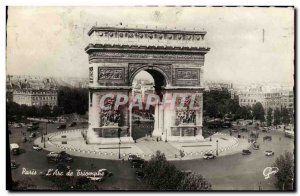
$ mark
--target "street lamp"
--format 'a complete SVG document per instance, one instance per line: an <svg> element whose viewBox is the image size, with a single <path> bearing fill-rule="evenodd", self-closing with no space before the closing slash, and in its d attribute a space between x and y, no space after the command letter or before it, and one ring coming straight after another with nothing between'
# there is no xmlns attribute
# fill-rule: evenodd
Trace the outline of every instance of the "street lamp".
<svg viewBox="0 0 300 196"><path fill-rule="evenodd" d="M119 159L121 159L120 147L121 143L121 138L120 140L121 135L121 131L122 131L120 127L118 130L119 144Z"/></svg>
<svg viewBox="0 0 300 196"><path fill-rule="evenodd" d="M166 131L166 135L165 142L167 142L167 128Z"/></svg>
<svg viewBox="0 0 300 196"><path fill-rule="evenodd" d="M45 142L46 138L44 134L44 148L46 148L46 146Z"/></svg>
<svg viewBox="0 0 300 196"><path fill-rule="evenodd" d="M46 136L47 134L47 128L48 118L45 125L46 125L46 131L45 129L46 132Z"/></svg>
<svg viewBox="0 0 300 196"><path fill-rule="evenodd" d="M216 156L218 156L218 140L216 140Z"/></svg>
<svg viewBox="0 0 300 196"><path fill-rule="evenodd" d="M121 155L120 151L121 139L119 142L119 159L121 159Z"/></svg>

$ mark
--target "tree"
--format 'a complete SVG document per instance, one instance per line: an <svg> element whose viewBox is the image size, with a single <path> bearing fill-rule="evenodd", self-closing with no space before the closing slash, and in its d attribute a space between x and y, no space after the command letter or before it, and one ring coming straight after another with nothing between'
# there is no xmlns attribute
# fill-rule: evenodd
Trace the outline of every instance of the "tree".
<svg viewBox="0 0 300 196"><path fill-rule="evenodd" d="M282 123L284 123L286 125L290 123L291 122L290 117L290 115L288 110L285 106L282 110L281 115L282 119Z"/></svg>
<svg viewBox="0 0 300 196"><path fill-rule="evenodd" d="M276 126L280 124L281 124L281 113L279 109L277 107L274 112L274 125Z"/></svg>
<svg viewBox="0 0 300 196"><path fill-rule="evenodd" d="M157 151L155 156L153 156L149 162L146 165L143 170L145 175L146 181L147 183L151 185L155 188L161 190L176 190L183 176L183 173L176 169L176 167L167 161L165 155L159 151Z"/></svg>
<svg viewBox="0 0 300 196"><path fill-rule="evenodd" d="M157 151L155 156L153 156L149 162L145 166L143 169L144 175L145 173L145 178L144 178L147 183L151 185L155 188L159 190L210 190L212 185L208 182L199 174L187 174L177 169L174 165L167 161L165 155L159 151Z"/></svg>
<svg viewBox="0 0 300 196"><path fill-rule="evenodd" d="M195 190L211 190L211 184L207 181L205 179L201 174L195 173L189 173L191 174L186 174L180 183L178 190L190 190L188 191Z"/></svg>
<svg viewBox="0 0 300 196"><path fill-rule="evenodd" d="M285 152L285 154L278 157L273 165L273 167L277 167L279 169L275 176L277 179L275 186L280 190L293 190L294 180L294 159L293 154L289 152Z"/></svg>
<svg viewBox="0 0 300 196"><path fill-rule="evenodd" d="M63 108L63 112L66 114L76 113L79 114L84 114L87 112L88 108L88 89L82 88L77 88L61 87L58 91L58 107Z"/></svg>
<svg viewBox="0 0 300 196"><path fill-rule="evenodd" d="M271 126L272 125L273 117L273 113L272 108L269 108L267 114L267 126Z"/></svg>
<svg viewBox="0 0 300 196"><path fill-rule="evenodd" d="M235 119L251 119L252 117L251 112L251 108L248 106L241 106L243 107L239 107L236 112Z"/></svg>
<svg viewBox="0 0 300 196"><path fill-rule="evenodd" d="M221 90L215 90L205 91L203 97L203 109L206 115L210 117L219 118L223 118L226 114L230 113L235 114L239 107L238 100L236 99L231 99L231 96L227 89L223 89Z"/></svg>
<svg viewBox="0 0 300 196"><path fill-rule="evenodd" d="M12 182L12 190L32 190L37 186L32 182L34 181L30 178L28 177L26 178L21 180L13 181Z"/></svg>
<svg viewBox="0 0 300 196"><path fill-rule="evenodd" d="M254 105L253 106L252 110L253 112L253 116L255 119L256 120L260 120L262 122L266 121L265 120L265 116L264 118L265 113L264 109L261 103L259 102L258 102Z"/></svg>
<svg viewBox="0 0 300 196"><path fill-rule="evenodd" d="M43 105L40 109L40 116L43 117L49 117L51 114L51 108L47 105Z"/></svg>

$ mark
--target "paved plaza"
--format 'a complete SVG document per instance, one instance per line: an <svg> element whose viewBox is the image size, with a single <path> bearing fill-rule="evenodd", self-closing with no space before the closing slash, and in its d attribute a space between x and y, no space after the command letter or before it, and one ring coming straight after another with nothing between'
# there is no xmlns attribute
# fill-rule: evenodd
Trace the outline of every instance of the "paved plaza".
<svg viewBox="0 0 300 196"><path fill-rule="evenodd" d="M205 153L211 153L216 154L218 150L218 155L221 156L237 153L241 153L242 149L248 149L251 145L246 139L238 139L227 134L223 133L217 133L201 142L171 142L159 141L155 138L149 137L140 138L136 143L122 143L122 137L121 139L120 150L121 158L127 159L130 154L134 154L147 160L158 150L164 153L168 160L185 160L202 158ZM93 158L104 159L119 159L119 144L107 144L103 145L99 144L86 144L83 135L84 129L75 129L73 130L69 130L51 133L46 136L45 150L54 152L65 151L72 155L76 156ZM43 147L44 146L40 137L33 142L36 144Z"/></svg>

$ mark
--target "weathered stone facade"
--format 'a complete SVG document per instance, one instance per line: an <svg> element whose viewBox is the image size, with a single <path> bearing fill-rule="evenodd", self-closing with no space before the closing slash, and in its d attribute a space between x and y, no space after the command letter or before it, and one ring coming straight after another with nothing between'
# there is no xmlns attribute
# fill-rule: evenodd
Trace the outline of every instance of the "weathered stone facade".
<svg viewBox="0 0 300 196"><path fill-rule="evenodd" d="M196 111L183 111L179 112L174 108L165 108L160 105L156 105L155 116L155 126L152 134L166 140L199 140L203 139L202 134L202 78L205 55L209 50L204 39L206 31L191 31L169 30L138 29L103 27L92 27L88 34L91 38L91 42L85 49L89 57L89 81L90 97L88 141L90 143L118 143L119 139L117 134L117 130L122 130L121 138L122 142L132 142L131 133L131 111L124 107L114 112L105 111L101 109L99 103L102 96L107 93L122 94L132 96L132 83L134 78L140 71L144 70L151 74L154 79L156 93L161 96L172 96L179 93L193 94L197 95L197 103L200 108ZM103 124L103 119L107 120L107 118L114 119L119 119L119 121L110 123ZM104 112L106 116L103 117Z"/></svg>

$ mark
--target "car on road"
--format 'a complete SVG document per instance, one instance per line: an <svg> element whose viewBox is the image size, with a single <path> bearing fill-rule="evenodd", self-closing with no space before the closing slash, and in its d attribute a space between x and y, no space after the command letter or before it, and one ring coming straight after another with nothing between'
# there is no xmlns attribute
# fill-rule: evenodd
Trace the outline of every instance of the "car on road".
<svg viewBox="0 0 300 196"><path fill-rule="evenodd" d="M71 122L73 123L70 123L69 127L73 127L77 125L77 123L75 122Z"/></svg>
<svg viewBox="0 0 300 196"><path fill-rule="evenodd" d="M251 153L251 151L246 149L247 150L242 150L242 154L245 155L250 155Z"/></svg>
<svg viewBox="0 0 300 196"><path fill-rule="evenodd" d="M59 129L66 129L66 124L61 124L63 125L60 125L56 128Z"/></svg>
<svg viewBox="0 0 300 196"><path fill-rule="evenodd" d="M57 155L59 153L54 152L50 152L46 155L49 156Z"/></svg>
<svg viewBox="0 0 300 196"><path fill-rule="evenodd" d="M139 157L136 155L129 155L128 160L128 161L132 161L133 159L137 159Z"/></svg>
<svg viewBox="0 0 300 196"><path fill-rule="evenodd" d="M11 169L16 169L18 167L15 161L13 159L11 162Z"/></svg>
<svg viewBox="0 0 300 196"><path fill-rule="evenodd" d="M102 182L106 179L105 178L104 176L97 175L93 175L95 176L87 176L87 178L91 181Z"/></svg>
<svg viewBox="0 0 300 196"><path fill-rule="evenodd" d="M213 159L217 157L213 154L211 153L205 153L203 157L205 159Z"/></svg>
<svg viewBox="0 0 300 196"><path fill-rule="evenodd" d="M264 136L263 139L263 141L268 140L268 141L272 141L272 136L266 135L268 136Z"/></svg>
<svg viewBox="0 0 300 196"><path fill-rule="evenodd" d="M33 147L32 145L33 149L39 151L43 149L37 145L33 145Z"/></svg>
<svg viewBox="0 0 300 196"><path fill-rule="evenodd" d="M274 152L270 150L266 150L268 151L265 151L265 156L273 156L274 154Z"/></svg>
<svg viewBox="0 0 300 196"><path fill-rule="evenodd" d="M98 171L98 175L88 175L87 178L92 181L95 181L102 182L107 178L113 176L113 174L106 169L101 169Z"/></svg>

